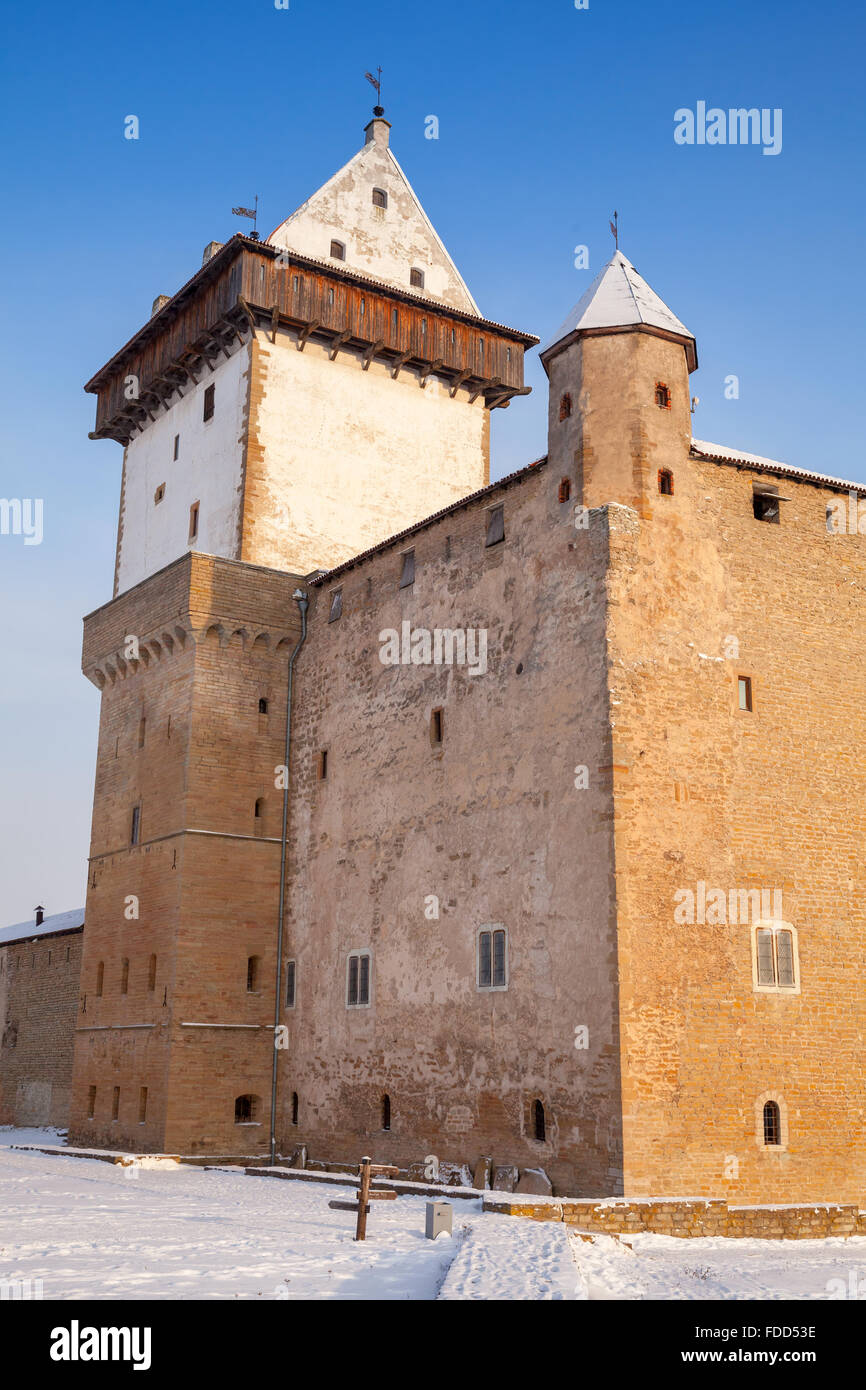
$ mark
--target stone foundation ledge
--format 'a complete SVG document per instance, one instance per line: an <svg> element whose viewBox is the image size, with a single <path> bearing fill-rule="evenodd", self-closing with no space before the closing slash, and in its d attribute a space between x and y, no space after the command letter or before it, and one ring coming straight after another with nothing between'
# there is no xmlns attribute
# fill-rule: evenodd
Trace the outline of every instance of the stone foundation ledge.
<svg viewBox="0 0 866 1390"><path fill-rule="evenodd" d="M866 1236L866 1211L853 1204L825 1204L732 1206L722 1199L637 1199L575 1200L537 1197L528 1200L492 1194L484 1195L484 1212L527 1217L537 1221L562 1221L580 1234L626 1236L644 1232L682 1238L709 1237L776 1239L821 1239L832 1237Z"/></svg>

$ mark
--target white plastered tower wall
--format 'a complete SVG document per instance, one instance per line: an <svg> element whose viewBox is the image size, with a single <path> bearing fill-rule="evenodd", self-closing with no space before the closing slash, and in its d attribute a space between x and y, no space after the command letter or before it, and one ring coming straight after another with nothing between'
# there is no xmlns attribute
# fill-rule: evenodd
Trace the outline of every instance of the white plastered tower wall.
<svg viewBox="0 0 866 1390"><path fill-rule="evenodd" d="M376 116L366 127L366 143L359 152L267 238L270 245L349 268L404 291L411 291L410 272L414 267L424 273L424 284L417 294L465 312L481 315L474 300L389 146L390 123ZM330 257L331 240L339 241L345 248L344 260ZM386 195L387 205L383 208L373 203L373 189L381 189Z"/></svg>

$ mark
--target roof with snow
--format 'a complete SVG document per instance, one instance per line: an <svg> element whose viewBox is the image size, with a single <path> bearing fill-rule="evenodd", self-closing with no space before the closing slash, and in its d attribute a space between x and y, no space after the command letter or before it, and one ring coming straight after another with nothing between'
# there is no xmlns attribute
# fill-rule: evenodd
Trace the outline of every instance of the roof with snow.
<svg viewBox="0 0 866 1390"><path fill-rule="evenodd" d="M617 250L592 283L554 335L541 349L541 357L583 331L635 327L656 330L685 340L690 370L697 366L697 357L694 337L640 275L622 251Z"/></svg>
<svg viewBox="0 0 866 1390"><path fill-rule="evenodd" d="M41 924L37 926L34 918L0 929L0 947L13 943L31 940L81 929L84 925L84 907L46 916Z"/></svg>
<svg viewBox="0 0 866 1390"><path fill-rule="evenodd" d="M837 489L866 493L866 484L850 481L834 476L810 471L775 460L736 449L692 438L691 449L693 454L711 461L752 468Z"/></svg>

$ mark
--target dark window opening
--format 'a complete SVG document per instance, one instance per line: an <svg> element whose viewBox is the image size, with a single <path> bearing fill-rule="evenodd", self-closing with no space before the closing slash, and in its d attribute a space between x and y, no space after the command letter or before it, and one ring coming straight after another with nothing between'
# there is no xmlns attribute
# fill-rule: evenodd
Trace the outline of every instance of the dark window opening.
<svg viewBox="0 0 866 1390"><path fill-rule="evenodd" d="M141 1087L139 1101L139 1123L142 1124L146 1122L147 1103L148 1091L148 1087Z"/></svg>
<svg viewBox="0 0 866 1390"><path fill-rule="evenodd" d="M257 956L252 956L248 958L247 969L247 992L257 992L259 988L260 968L261 958Z"/></svg>
<svg viewBox="0 0 866 1390"><path fill-rule="evenodd" d="M156 489L154 495L154 504L157 505L163 500L165 493L165 484L160 484Z"/></svg>
<svg viewBox="0 0 866 1390"><path fill-rule="evenodd" d="M366 953L350 955L348 963L347 996L347 1002L349 1006L368 1005L370 1001L370 958Z"/></svg>
<svg viewBox="0 0 866 1390"><path fill-rule="evenodd" d="M93 1119L95 1114L96 1092L96 1085L90 1085L88 1092L88 1101L87 1118Z"/></svg>
<svg viewBox="0 0 866 1390"><path fill-rule="evenodd" d="M655 402L661 408L671 409L671 394L667 385L661 382L657 382L655 388Z"/></svg>
<svg viewBox="0 0 866 1390"><path fill-rule="evenodd" d="M203 420L208 421L213 417L215 408L215 384L210 384L205 388L203 404Z"/></svg>
<svg viewBox="0 0 866 1390"><path fill-rule="evenodd" d="M485 545L488 547L504 541L505 536L504 525L504 505L491 507L487 514L487 532Z"/></svg>
<svg viewBox="0 0 866 1390"><path fill-rule="evenodd" d="M559 410L559 420L562 421L571 416L572 412L572 401L571 394L567 392L561 396Z"/></svg>
<svg viewBox="0 0 866 1390"><path fill-rule="evenodd" d="M179 434L174 437L173 448L173 460L177 460L179 456L179 442L180 438Z"/></svg>
<svg viewBox="0 0 866 1390"><path fill-rule="evenodd" d="M120 993L124 995L128 993L129 973L129 960L125 957L122 962Z"/></svg>
<svg viewBox="0 0 866 1390"><path fill-rule="evenodd" d="M268 699L265 697L260 697L258 703L258 713L266 715L268 712Z"/></svg>
<svg viewBox="0 0 866 1390"><path fill-rule="evenodd" d="M299 1115L299 1098L297 1092L292 1092L292 1116L291 1121L292 1125L298 1125Z"/></svg>
<svg viewBox="0 0 866 1390"><path fill-rule="evenodd" d="M415 552L413 548L402 555L402 565L399 586L401 589L413 585L415 577Z"/></svg>
<svg viewBox="0 0 866 1390"><path fill-rule="evenodd" d="M753 497L753 512L755 519L773 524L780 524L780 500L777 494L766 492L754 492Z"/></svg>
<svg viewBox="0 0 866 1390"><path fill-rule="evenodd" d="M255 800L254 809L254 815L257 820L263 817L264 798L259 798Z"/></svg>
<svg viewBox="0 0 866 1390"><path fill-rule="evenodd" d="M391 1126L391 1107L390 1098L386 1093L382 1100L382 1130L390 1130Z"/></svg>
<svg viewBox="0 0 866 1390"><path fill-rule="evenodd" d="M663 469L658 471L658 490L661 495L672 496L674 491L673 475L670 470Z"/></svg>
<svg viewBox="0 0 866 1390"><path fill-rule="evenodd" d="M291 1008L295 1006L296 992L296 963L293 959L287 962L286 975L286 1007Z"/></svg>
<svg viewBox="0 0 866 1390"><path fill-rule="evenodd" d="M192 541L196 539L198 535L199 513L199 502L195 502L190 506L189 521L189 540Z"/></svg>
<svg viewBox="0 0 866 1390"><path fill-rule="evenodd" d="M372 193L372 202L373 206L383 209L387 207L388 197L387 192L380 188L373 188Z"/></svg>
<svg viewBox="0 0 866 1390"><path fill-rule="evenodd" d="M752 695L752 682L750 677L738 677L738 702L740 710L751 712L753 708Z"/></svg>
<svg viewBox="0 0 866 1390"><path fill-rule="evenodd" d="M546 1135L545 1114L544 1107L542 1101L537 1099L533 1103L532 1111L534 1138L539 1142L545 1142Z"/></svg>
<svg viewBox="0 0 866 1390"><path fill-rule="evenodd" d="M417 288L424 288L425 278L424 273L421 269L415 268L410 269L410 286Z"/></svg>
<svg viewBox="0 0 866 1390"><path fill-rule="evenodd" d="M328 749L322 749L318 755L318 765L317 770L318 780L326 780L328 775Z"/></svg>
<svg viewBox="0 0 866 1390"><path fill-rule="evenodd" d="M441 745L443 741L443 711L440 707L432 711L431 717L430 736L432 745Z"/></svg>
<svg viewBox="0 0 866 1390"><path fill-rule="evenodd" d="M781 1144L781 1131L780 1110L777 1102L767 1101L763 1108L763 1131L764 1145L773 1146Z"/></svg>
<svg viewBox="0 0 866 1390"><path fill-rule="evenodd" d="M119 1115L120 1089L117 1085L113 1089L112 1114L112 1120L117 1122Z"/></svg>
<svg viewBox="0 0 866 1390"><path fill-rule="evenodd" d="M340 260L345 260L345 245L341 242L337 240L332 240L330 244L330 257Z"/></svg>
<svg viewBox="0 0 866 1390"><path fill-rule="evenodd" d="M259 1097L251 1094L245 1094L237 1097L235 1101L235 1123L239 1124L256 1122L258 1118Z"/></svg>
<svg viewBox="0 0 866 1390"><path fill-rule="evenodd" d="M331 598L328 622L338 621L342 614L342 590L338 589L332 593Z"/></svg>
<svg viewBox="0 0 866 1390"><path fill-rule="evenodd" d="M139 843L140 835L140 805L135 805L132 809L130 832L130 845L136 845Z"/></svg>
<svg viewBox="0 0 866 1390"><path fill-rule="evenodd" d="M559 484L558 495L558 499L559 503L563 503L569 501L571 494L571 481L567 478L562 478Z"/></svg>

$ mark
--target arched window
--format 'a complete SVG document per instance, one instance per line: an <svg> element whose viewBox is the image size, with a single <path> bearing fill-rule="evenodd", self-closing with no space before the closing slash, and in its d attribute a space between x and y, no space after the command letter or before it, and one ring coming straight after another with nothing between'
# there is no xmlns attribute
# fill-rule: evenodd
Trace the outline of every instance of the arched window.
<svg viewBox="0 0 866 1390"><path fill-rule="evenodd" d="M560 504L566 502L570 499L571 491L571 482L567 477L560 480L558 492L558 500Z"/></svg>
<svg viewBox="0 0 866 1390"><path fill-rule="evenodd" d="M332 240L330 244L330 257L340 260L345 260L345 245L341 242L337 240Z"/></svg>
<svg viewBox="0 0 866 1390"><path fill-rule="evenodd" d="M386 1093L382 1100L382 1130L390 1130L391 1126L391 1108L390 1097Z"/></svg>
<svg viewBox="0 0 866 1390"><path fill-rule="evenodd" d="M671 471L667 469L661 469L658 473L658 489L660 494L669 496L673 495L674 490L673 475Z"/></svg>
<svg viewBox="0 0 866 1390"><path fill-rule="evenodd" d="M559 411L559 418L561 422L572 415L572 399L570 393L566 392L561 397Z"/></svg>
<svg viewBox="0 0 866 1390"><path fill-rule="evenodd" d="M535 1139L540 1142L544 1142L546 1137L545 1113L543 1104L540 1099L536 1099L533 1103L532 1111L533 1131Z"/></svg>
<svg viewBox="0 0 866 1390"><path fill-rule="evenodd" d="M255 992L259 989L260 962L261 958L257 956L252 956L248 958L247 971L247 992Z"/></svg>
<svg viewBox="0 0 866 1390"><path fill-rule="evenodd" d="M97 997L101 997L103 994L104 978L104 962L100 961L97 966L96 979L96 987L95 992Z"/></svg>
<svg viewBox="0 0 866 1390"><path fill-rule="evenodd" d="M245 1094L237 1097L235 1101L235 1124L257 1123L260 1106L260 1097L250 1094Z"/></svg>
<svg viewBox="0 0 866 1390"><path fill-rule="evenodd" d="M380 188L374 187L372 191L372 202L373 206L383 209L387 207L388 197L387 192Z"/></svg>
<svg viewBox="0 0 866 1390"><path fill-rule="evenodd" d="M268 714L268 701L266 697L261 697L258 702L258 712L261 714Z"/></svg>
<svg viewBox="0 0 866 1390"><path fill-rule="evenodd" d="M255 802L254 812L255 818L260 818L263 816L264 798L258 798Z"/></svg>
<svg viewBox="0 0 866 1390"><path fill-rule="evenodd" d="M781 1122L780 1109L778 1103L774 1101L767 1101L763 1108L763 1133L765 1146L781 1145Z"/></svg>
<svg viewBox="0 0 866 1390"><path fill-rule="evenodd" d="M299 1105L299 1098L297 1092L292 1092L292 1125L298 1125Z"/></svg>

